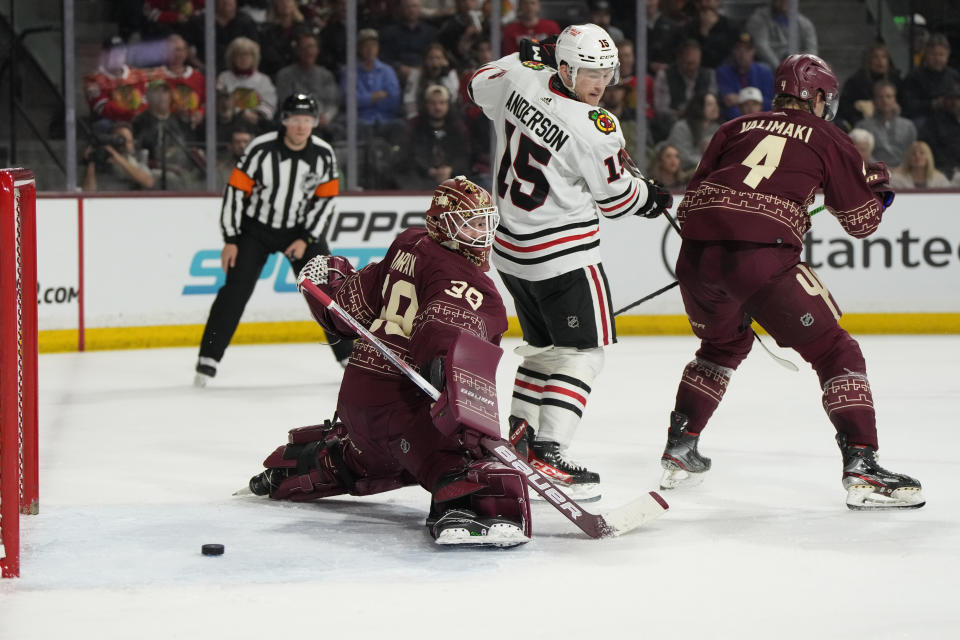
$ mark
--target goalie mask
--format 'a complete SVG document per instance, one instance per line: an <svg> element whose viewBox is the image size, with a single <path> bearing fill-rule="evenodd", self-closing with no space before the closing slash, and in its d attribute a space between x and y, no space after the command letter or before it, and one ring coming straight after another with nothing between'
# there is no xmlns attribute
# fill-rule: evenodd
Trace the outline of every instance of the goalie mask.
<svg viewBox="0 0 960 640"><path fill-rule="evenodd" d="M430 207L426 213L426 226L429 236L435 241L447 248L462 254L484 270L489 268L488 259L496 228L499 223L499 215L488 192L463 176L458 176L442 182L435 190Z"/></svg>
<svg viewBox="0 0 960 640"><path fill-rule="evenodd" d="M813 114L813 102L818 92L822 92L825 105L823 119L830 121L836 116L839 100L838 80L830 67L821 57L810 54L794 54L787 57L778 67L775 78L775 93L792 96L808 103Z"/></svg>
<svg viewBox="0 0 960 640"><path fill-rule="evenodd" d="M569 66L569 84L562 71L559 75L565 86L571 91L575 91L578 74L596 74L599 78L606 79L606 87L619 83L620 66L617 48L609 34L602 28L594 24L584 24L582 25L570 25L561 32L556 41L555 56L558 68L563 64Z"/></svg>

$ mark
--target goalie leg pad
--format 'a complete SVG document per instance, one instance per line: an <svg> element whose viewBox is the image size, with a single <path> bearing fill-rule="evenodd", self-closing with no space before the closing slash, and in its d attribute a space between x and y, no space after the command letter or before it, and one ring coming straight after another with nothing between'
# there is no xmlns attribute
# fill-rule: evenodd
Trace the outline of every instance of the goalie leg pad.
<svg viewBox="0 0 960 640"><path fill-rule="evenodd" d="M514 540L513 545L528 540L531 533L531 520L528 489L526 480L522 473L489 457L470 462L461 472L443 479L434 490L430 516L426 524L440 544L462 544L462 535L475 536L487 535L488 530L501 533L512 531L511 539L522 536L523 540ZM455 531L444 536L457 541L441 542L441 535L446 527L442 524L445 520L460 519L451 526Z"/></svg>
<svg viewBox="0 0 960 640"><path fill-rule="evenodd" d="M342 423L326 422L322 425L315 425L293 429L288 434L289 443L275 450L263 463L267 470L251 480L251 490L259 477L261 486L269 489L269 496L274 499L288 499L294 501L306 501L348 493L352 495L367 495L391 490L412 484L413 480L402 472L380 476L371 476L358 461L351 442Z"/></svg>

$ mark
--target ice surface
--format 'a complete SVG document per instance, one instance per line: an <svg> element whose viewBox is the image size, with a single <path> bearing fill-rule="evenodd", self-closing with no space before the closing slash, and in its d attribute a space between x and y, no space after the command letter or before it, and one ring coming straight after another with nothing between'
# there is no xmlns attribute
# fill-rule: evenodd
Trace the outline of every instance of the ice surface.
<svg viewBox="0 0 960 640"><path fill-rule="evenodd" d="M707 638L960 638L960 496L957 491L960 336L861 337L878 410L882 464L921 479L928 505L912 512L854 513L844 506L838 451L820 405L816 376L791 352L778 351L801 365L801 373L790 373L756 348L734 377L723 405L703 435L701 448L715 463L704 483L686 493L662 492L672 507L661 519L619 538L591 541L545 503L534 505L534 542L508 551L437 548L424 530L427 495L417 487L366 498L347 497L308 505L277 504L254 496L233 496L293 427L320 422L332 412L341 371L327 348L315 345L232 346L208 389L192 388L194 348L41 355L41 515L23 518L22 578L0 582L0 640L32 639L409 638ZM679 374L697 346L693 338L626 338L609 350L572 453L603 476L604 500L584 506L593 512L612 509L656 487L667 419ZM510 341L498 376L503 407L509 400L517 341ZM199 549L207 541L226 544L224 556L203 557Z"/></svg>

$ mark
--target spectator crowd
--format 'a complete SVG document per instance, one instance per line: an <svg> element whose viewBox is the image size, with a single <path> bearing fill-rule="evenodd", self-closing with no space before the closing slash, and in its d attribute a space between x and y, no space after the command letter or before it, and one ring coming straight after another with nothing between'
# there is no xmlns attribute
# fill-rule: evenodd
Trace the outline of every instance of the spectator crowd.
<svg viewBox="0 0 960 640"><path fill-rule="evenodd" d="M103 43L99 66L83 80L89 107L89 143L84 149L83 188L202 190L206 187L204 144L207 117L216 117L218 148L217 169L222 182L250 139L277 127L276 109L290 94L309 93L321 104L317 133L342 156L346 143L345 97L353 88L346 74L346 0L114 0L118 34ZM554 36L569 22L589 20L605 28L617 44L622 68L620 83L606 90L601 106L618 117L633 154L640 127L644 127L647 171L669 186L681 189L695 168L706 145L721 122L771 107L775 66L787 55L788 0L759 1L745 20L729 16L722 0L646 0L647 68L642 78L635 73L635 17L618 4L600 0L584 1L581 15L561 14L549 0L515 0L501 3L504 13L500 38L503 55L516 51L523 40ZM357 182L364 189L426 189L462 172L485 185L491 177L490 126L465 92L467 81L478 66L499 56L491 47L491 0L358 0L356 87L359 167ZM886 161L901 188L960 186L960 72L950 64L951 40L922 23L911 32L912 69L904 73L894 65L887 46L875 42L864 51L862 67L843 81L836 125L850 133L867 161ZM205 11L213 11L216 34L216 70L203 65ZM812 21L798 14L799 52L818 53L818 34ZM216 78L216 114L206 114L206 75ZM643 81L645 104L638 105L638 88Z"/></svg>

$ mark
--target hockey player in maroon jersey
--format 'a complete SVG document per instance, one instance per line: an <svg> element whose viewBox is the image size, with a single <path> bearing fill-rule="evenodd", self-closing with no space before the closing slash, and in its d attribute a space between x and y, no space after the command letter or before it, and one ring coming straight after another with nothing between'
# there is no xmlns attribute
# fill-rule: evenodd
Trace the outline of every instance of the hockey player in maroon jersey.
<svg viewBox="0 0 960 640"><path fill-rule="evenodd" d="M267 469L250 480L251 491L277 499L304 501L341 494L369 495L417 483L432 493L432 502L427 525L437 543L513 546L530 540L529 494L523 474L482 453L467 428L447 437L431 415L432 401L372 345L358 339L345 371L334 422L290 430L288 445L280 447L263 462ZM340 256L319 256L307 263L299 278L309 278L406 362L419 367L437 389L443 389L442 366L437 366L463 334L471 334L497 346L507 326L505 307L492 280L487 276L489 252L499 218L489 192L460 175L437 186L426 219L426 228L408 228L393 242L384 259L357 272ZM313 315L325 330L356 338L349 326L308 295ZM496 360L489 367L490 388L495 389Z"/></svg>
<svg viewBox="0 0 960 640"><path fill-rule="evenodd" d="M807 211L818 189L823 188L826 206L850 235L862 239L875 231L894 196L884 163L864 164L847 135L828 122L835 115L839 96L836 77L826 62L805 53L787 57L776 71L774 110L741 117L722 125L708 146L677 211L683 239L676 270L688 319L701 344L694 360L686 366L679 385L662 460L662 488L698 483L712 462L698 452L699 437L724 394L732 374L751 349L753 338L749 320L753 318L783 346L795 349L817 372L823 392L823 407L834 426L843 461L842 482L850 509L917 508L924 504L918 480L882 469L877 462L878 439L871 391L860 346L837 322L841 314L833 297L809 265L801 261L802 239L811 224Z"/></svg>

